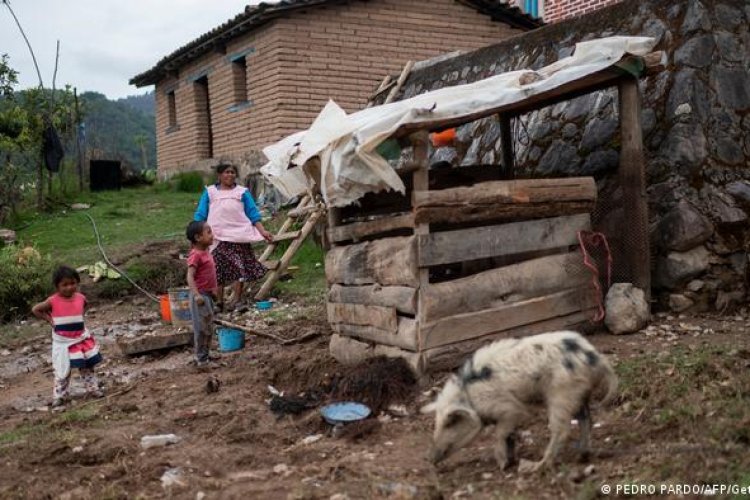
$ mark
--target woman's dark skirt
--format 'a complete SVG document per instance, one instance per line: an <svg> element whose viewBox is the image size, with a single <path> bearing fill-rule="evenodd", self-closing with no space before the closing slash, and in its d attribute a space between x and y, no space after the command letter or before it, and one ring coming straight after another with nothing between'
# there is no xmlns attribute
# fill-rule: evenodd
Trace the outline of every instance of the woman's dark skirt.
<svg viewBox="0 0 750 500"><path fill-rule="evenodd" d="M237 281L256 281L263 277L266 273L269 270L256 259L251 243L237 243L221 241L212 252L216 267L218 284L224 286L228 285Z"/></svg>

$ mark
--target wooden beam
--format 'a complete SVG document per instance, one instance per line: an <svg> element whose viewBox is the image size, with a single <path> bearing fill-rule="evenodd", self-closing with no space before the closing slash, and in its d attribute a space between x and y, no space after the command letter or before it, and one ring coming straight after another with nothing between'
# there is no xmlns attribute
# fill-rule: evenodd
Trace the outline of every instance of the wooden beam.
<svg viewBox="0 0 750 500"><path fill-rule="evenodd" d="M401 286L384 286L376 285L354 286L344 286L337 284L333 284L328 293L328 301L381 306L394 308L401 313L414 315L416 312L416 288Z"/></svg>
<svg viewBox="0 0 750 500"><path fill-rule="evenodd" d="M627 56L615 65L590 75L585 78L566 83L555 88L532 96L522 101L452 118L430 120L401 126L392 137L401 137L409 135L418 129L439 130L464 124L499 113L511 116L517 116L586 94L606 88L616 86L622 77L631 74L625 68L631 68L635 65L642 64L641 76L645 74L652 74L662 68L664 57L659 53L652 53L642 57L638 56ZM643 62L635 62L634 59L641 59Z"/></svg>
<svg viewBox="0 0 750 500"><path fill-rule="evenodd" d="M299 231L280 232L273 236L273 242L276 243L295 239L300 236L301 232Z"/></svg>
<svg viewBox="0 0 750 500"><path fill-rule="evenodd" d="M421 368L423 372L441 371L455 368L459 366L477 349L494 341L502 339L522 337L546 332L570 329L589 322L594 313L593 309L586 311L579 311L566 316L557 317L526 325L462 342L455 343L426 350L422 352L422 359L417 363Z"/></svg>
<svg viewBox="0 0 750 500"><path fill-rule="evenodd" d="M392 358L401 358L405 360L417 374L421 373L421 362L422 356L420 353L408 351L397 347L361 341L350 337L333 333L330 338L329 349L332 356L340 363L344 365L355 365L361 363L370 357L385 356Z"/></svg>
<svg viewBox="0 0 750 500"><path fill-rule="evenodd" d="M567 247L578 243L577 232L591 229L589 213L576 215L526 221L493 226L488 226L429 234L418 238L419 267L424 267L498 256L508 256L543 250Z"/></svg>
<svg viewBox="0 0 750 500"><path fill-rule="evenodd" d="M568 253L542 257L479 273L451 281L430 284L424 295L420 310L427 317L425 322L432 322L443 317L472 312L520 301L580 286L588 286L591 279L590 271L583 265L583 258L578 251Z"/></svg>
<svg viewBox="0 0 750 500"><path fill-rule="evenodd" d="M268 260L271 255L278 245L274 242L270 242L265 248L258 259L260 261L264 261ZM290 228L293 223L292 217L288 215L278 232L282 233L286 231ZM300 200L296 208L291 210L304 208L310 200L309 196L305 195Z"/></svg>
<svg viewBox="0 0 750 500"><path fill-rule="evenodd" d="M426 349L467 340L546 320L571 314L584 310L588 310L595 306L593 296L587 288L579 287L544 296L513 303L490 309L447 317L421 326L422 348Z"/></svg>
<svg viewBox="0 0 750 500"><path fill-rule="evenodd" d="M622 228L624 241L626 246L625 251L634 285L645 291L648 301L651 291L649 233L648 208L643 150L641 122L641 100L637 78L622 79L619 86L619 112L621 135L620 163L618 173L620 183L623 193L622 199L624 212L627 222Z"/></svg>
<svg viewBox="0 0 750 500"><path fill-rule="evenodd" d="M431 191L413 191L412 198L416 213L415 220L417 224L425 222L433 223L440 222L458 223L473 221L501 220L538 218L589 212L593 209L597 195L597 189L593 178L589 177L546 179L531 179L504 181L491 181L464 187Z"/></svg>
<svg viewBox="0 0 750 500"><path fill-rule="evenodd" d="M414 227L414 217L412 213L388 217L383 217L370 221L360 222L337 226L329 229L329 238L332 242L337 243L350 240L357 240L362 238L400 229L410 229Z"/></svg>
<svg viewBox="0 0 750 500"><path fill-rule="evenodd" d="M329 302L327 305L327 317L330 324L347 324L365 326L371 326L384 331L390 334L396 334L398 326L396 308L378 306Z"/></svg>
<svg viewBox="0 0 750 500"><path fill-rule="evenodd" d="M393 101L405 82L409 75L414 64L414 61L408 61L405 65L399 77L396 82L395 86L391 89L383 104L387 104Z"/></svg>
<svg viewBox="0 0 750 500"><path fill-rule="evenodd" d="M502 155L502 167L501 165L502 178L507 179L511 179L515 177L514 172L514 147L512 135L511 118L508 114L501 114L498 116L500 123L500 132Z"/></svg>
<svg viewBox="0 0 750 500"><path fill-rule="evenodd" d="M414 163L420 166L412 175L413 189L423 192L429 192L429 135L427 131L423 130L411 135L410 139L413 149L413 153ZM430 288L429 279L429 269L421 267L418 271L417 320L419 327L424 324L426 320L424 303L426 291ZM415 238L423 238L429 236L429 224L425 223L415 224L414 231ZM420 334L419 343L419 349L422 349ZM417 248L417 260L419 254Z"/></svg>
<svg viewBox="0 0 750 500"><path fill-rule="evenodd" d="M336 323L331 325L334 332L345 336L352 337L384 345L389 345L398 347L412 351L416 351L418 347L417 340L417 324L415 320L410 318L398 317L398 327L395 333L380 329L375 326L365 325L353 325L341 323Z"/></svg>
<svg viewBox="0 0 750 500"><path fill-rule="evenodd" d="M417 287L419 283L416 262L416 242L413 236L385 238L346 246L336 246L327 251L325 269L328 284L364 285L375 284Z"/></svg>

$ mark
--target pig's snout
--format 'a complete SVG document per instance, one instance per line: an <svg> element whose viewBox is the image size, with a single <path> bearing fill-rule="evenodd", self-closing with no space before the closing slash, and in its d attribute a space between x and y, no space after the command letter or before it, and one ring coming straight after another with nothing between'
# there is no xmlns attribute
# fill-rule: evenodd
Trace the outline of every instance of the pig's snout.
<svg viewBox="0 0 750 500"><path fill-rule="evenodd" d="M441 461L445 458L447 454L447 450L443 450L436 447L432 446L427 454L427 458L430 463L434 465L438 464Z"/></svg>

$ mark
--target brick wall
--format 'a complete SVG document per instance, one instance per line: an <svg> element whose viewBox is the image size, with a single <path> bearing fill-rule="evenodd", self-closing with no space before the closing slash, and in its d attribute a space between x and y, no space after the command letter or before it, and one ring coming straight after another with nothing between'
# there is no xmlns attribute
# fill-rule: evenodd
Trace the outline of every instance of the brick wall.
<svg viewBox="0 0 750 500"><path fill-rule="evenodd" d="M193 80L207 73L213 135L213 159L228 159L242 164L250 162L248 156L265 146L301 129L307 128L328 100L333 99L349 113L360 109L386 74L399 72L407 60L421 60L457 50L470 50L499 41L520 32L460 4L454 0L432 0L427 10L423 0L369 0L295 11L235 40L227 47L226 54L208 54L181 69L177 78L167 79L157 84L157 157L160 176L207 165L205 129L206 119L199 90ZM246 52L248 104L237 106L231 58ZM167 94L172 89L176 93L177 127L169 128Z"/></svg>
<svg viewBox="0 0 750 500"><path fill-rule="evenodd" d="M579 16L618 2L623 0L544 0L544 21L548 23L552 23Z"/></svg>

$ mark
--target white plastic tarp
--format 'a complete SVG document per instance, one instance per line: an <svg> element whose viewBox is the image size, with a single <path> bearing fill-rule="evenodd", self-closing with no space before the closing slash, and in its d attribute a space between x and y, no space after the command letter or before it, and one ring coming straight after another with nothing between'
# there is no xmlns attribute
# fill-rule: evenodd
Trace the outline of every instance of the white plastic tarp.
<svg viewBox="0 0 750 500"><path fill-rule="evenodd" d="M321 163L321 193L329 206L347 206L367 193L390 189L405 192L403 182L386 160L374 150L402 126L464 117L503 106L522 102L530 97L580 79L616 64L627 54L642 56L650 52L656 43L652 37L610 37L578 43L573 54L535 72L541 79L522 86L519 79L530 70L522 70L505 73L472 83L444 88L385 105L368 108L349 115L331 100L327 104L307 131L299 132L263 150L269 161L260 171L287 197L303 194L314 183L303 171L301 167L310 159L317 156Z"/></svg>

